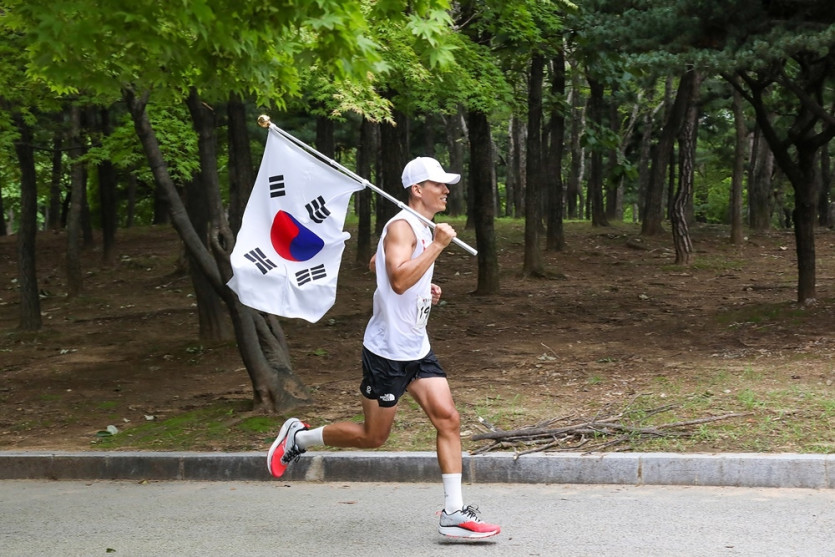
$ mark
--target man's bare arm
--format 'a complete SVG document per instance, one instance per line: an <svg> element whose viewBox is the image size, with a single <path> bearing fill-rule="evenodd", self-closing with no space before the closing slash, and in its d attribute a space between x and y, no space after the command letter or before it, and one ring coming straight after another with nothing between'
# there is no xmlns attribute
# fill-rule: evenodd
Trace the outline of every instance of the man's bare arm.
<svg viewBox="0 0 835 557"><path fill-rule="evenodd" d="M422 253L416 258L411 258L417 240L411 227L406 221L399 220L389 224L384 246L386 253L386 268L393 290L400 295L416 283L424 275L440 254L449 244L456 235L455 231L450 225L443 223L436 226L434 240L427 245Z"/></svg>

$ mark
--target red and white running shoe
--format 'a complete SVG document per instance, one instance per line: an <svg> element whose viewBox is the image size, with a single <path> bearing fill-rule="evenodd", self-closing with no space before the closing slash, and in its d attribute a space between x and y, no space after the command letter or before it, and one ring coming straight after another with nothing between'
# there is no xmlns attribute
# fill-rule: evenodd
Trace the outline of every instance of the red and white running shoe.
<svg viewBox="0 0 835 557"><path fill-rule="evenodd" d="M499 534L501 530L500 526L483 522L479 517L478 507L468 506L467 507L449 514L444 510L441 514L439 528L439 533L446 536L451 537L477 539L486 538Z"/></svg>
<svg viewBox="0 0 835 557"><path fill-rule="evenodd" d="M267 466L270 473L275 477L281 477L290 463L298 459L305 451L295 444L295 436L300 431L308 429L308 425L296 418L290 418L284 423L279 432L277 437L270 448L267 457Z"/></svg>

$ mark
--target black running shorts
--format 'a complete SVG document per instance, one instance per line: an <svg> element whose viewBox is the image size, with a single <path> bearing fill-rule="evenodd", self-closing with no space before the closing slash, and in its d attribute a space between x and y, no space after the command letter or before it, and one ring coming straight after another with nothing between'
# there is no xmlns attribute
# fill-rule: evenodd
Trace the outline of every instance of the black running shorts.
<svg viewBox="0 0 835 557"><path fill-rule="evenodd" d="M362 361L363 377L360 387L361 394L368 399L376 399L380 407L392 407L396 405L399 399L405 392L411 381L421 378L440 377L446 377L445 371L441 367L436 356L432 350L422 359L413 361L397 361L386 359L375 354L363 347L362 354Z"/></svg>

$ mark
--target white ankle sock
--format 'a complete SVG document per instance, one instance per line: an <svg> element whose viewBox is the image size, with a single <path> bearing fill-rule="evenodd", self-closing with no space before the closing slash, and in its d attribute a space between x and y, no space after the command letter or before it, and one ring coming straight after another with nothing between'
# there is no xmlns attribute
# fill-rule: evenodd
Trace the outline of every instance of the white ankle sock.
<svg viewBox="0 0 835 557"><path fill-rule="evenodd" d="M324 427L320 427L312 430L303 430L298 432L295 437L295 444L302 449L306 449L312 446L320 445L324 445L323 436L323 431Z"/></svg>
<svg viewBox="0 0 835 557"><path fill-rule="evenodd" d="M461 510L463 507L462 485L461 484L462 474L459 473L455 474L442 474L442 479L444 488L445 508L446 513L449 514Z"/></svg>

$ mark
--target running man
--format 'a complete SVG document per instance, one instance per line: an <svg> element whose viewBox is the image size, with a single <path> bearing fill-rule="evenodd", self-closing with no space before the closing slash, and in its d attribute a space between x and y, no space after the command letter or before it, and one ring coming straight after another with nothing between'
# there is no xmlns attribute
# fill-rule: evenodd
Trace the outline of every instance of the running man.
<svg viewBox="0 0 835 557"><path fill-rule="evenodd" d="M435 261L457 234L447 223L437 224L434 232L410 211L402 210L385 225L370 266L376 273L377 286L373 299L373 314L364 333L362 356L363 377L360 386L364 416L364 423L340 422L312 429L297 418L287 419L268 453L268 469L273 476L280 477L289 465L310 447L320 445L336 447L375 448L382 446L389 436L400 397L408 391L421 407L437 431L436 448L444 489L444 508L440 516L439 533L450 537L485 538L498 534L501 527L481 521L476 507L464 506L462 491L462 446L460 436L460 420L445 373L431 348L426 328L431 306L440 302L441 288L431 282ZM428 157L419 157L407 163L402 174L403 187L409 190L408 206L428 220L447 208L448 185L459 183L460 174L446 173L438 161Z"/></svg>

